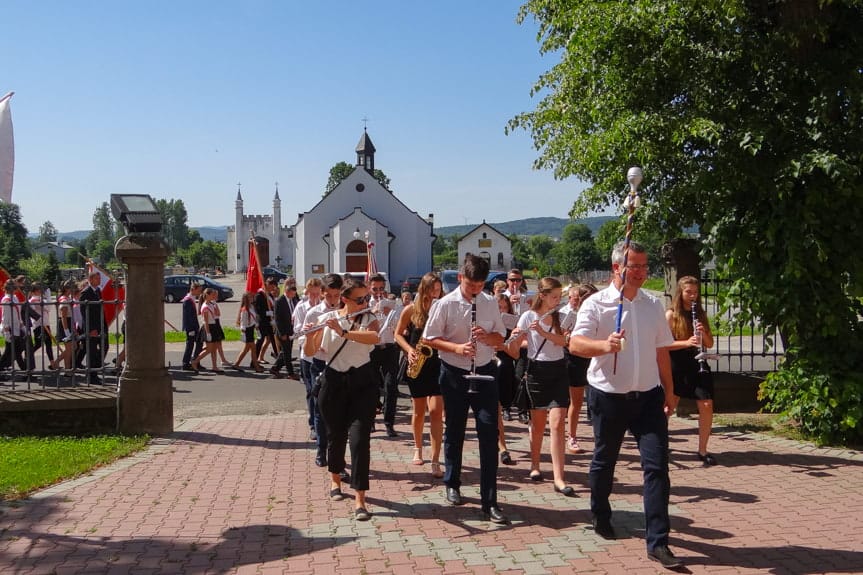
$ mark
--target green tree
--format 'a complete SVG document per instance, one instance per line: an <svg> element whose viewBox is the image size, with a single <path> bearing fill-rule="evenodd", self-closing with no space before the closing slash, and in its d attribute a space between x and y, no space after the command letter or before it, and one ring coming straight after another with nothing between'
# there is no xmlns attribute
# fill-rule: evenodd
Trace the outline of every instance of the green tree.
<svg viewBox="0 0 863 575"><path fill-rule="evenodd" d="M162 234L165 241L174 251L188 247L192 243L191 240L190 230L187 224L188 214L183 201L171 199L171 200L158 199L155 202L162 221Z"/></svg>
<svg viewBox="0 0 863 575"><path fill-rule="evenodd" d="M52 275L51 262L48 256L38 253L34 253L29 257L24 259L19 262L19 270L32 282L38 281L49 287L56 285L52 281ZM55 257L54 261L55 267L57 263ZM59 267L57 267L57 272L59 272Z"/></svg>
<svg viewBox="0 0 863 575"><path fill-rule="evenodd" d="M19 262L29 256L30 250L27 237L28 231L21 221L20 211L18 205L0 202L0 263L12 276L19 272Z"/></svg>
<svg viewBox="0 0 863 575"><path fill-rule="evenodd" d="M453 269L458 267L458 244L459 236L456 234L448 236L442 235L437 237L432 246L433 264L436 269Z"/></svg>
<svg viewBox="0 0 863 575"><path fill-rule="evenodd" d="M558 55L560 61L540 77L532 92L543 96L534 110L515 117L507 127L530 131L539 154L535 167L553 169L557 178L574 176L591 183L573 207L574 215L620 203L627 168L635 164L643 166L643 226L656 226L669 238L692 224L706 231L721 274L735 279L729 295L744 322L753 316L780 330L786 345L786 361L761 389L770 406L796 418L805 432L822 440L851 440L863 437L863 335L860 300L863 259L859 257L863 180L863 78L861 74L863 9L859 0L798 0L786 2L759 0L635 0L626 3L585 0L527 0L518 18L536 18L541 52Z"/></svg>
<svg viewBox="0 0 863 575"><path fill-rule="evenodd" d="M571 223L564 227L560 241L553 247L550 253L554 260L554 264L552 272L556 275L566 275L575 278L581 271L597 269L604 266L603 261L598 251L589 227L583 224L577 224Z"/></svg>
<svg viewBox="0 0 863 575"><path fill-rule="evenodd" d="M338 162L331 168L325 190L323 195L326 196L354 171L356 167L346 162ZM385 189L392 191L390 188L391 179L381 170L375 169L372 175Z"/></svg>
<svg viewBox="0 0 863 575"><path fill-rule="evenodd" d="M657 273L662 269L663 259L661 254L662 246L665 242L664 236L660 228L643 225L642 220L646 219L640 213L636 211L633 223L633 233L631 239L636 241L644 247L647 251L651 268L651 273ZM606 269L610 268L611 263L611 253L615 244L625 239L626 222L627 216L625 215L618 219L606 221L598 230L594 243L602 262L601 268Z"/></svg>
<svg viewBox="0 0 863 575"><path fill-rule="evenodd" d="M205 241L193 244L187 249L182 259L197 268L214 268L218 267L225 268L227 259L227 250L226 245L212 240Z"/></svg>
<svg viewBox="0 0 863 575"><path fill-rule="evenodd" d="M509 237L515 267L517 267L523 270L529 266L531 257L526 243L521 236L512 233Z"/></svg>
<svg viewBox="0 0 863 575"><path fill-rule="evenodd" d="M40 226L39 230L39 234L37 240L41 243L52 242L56 242L58 239L58 232L56 228L50 221L46 221Z"/></svg>

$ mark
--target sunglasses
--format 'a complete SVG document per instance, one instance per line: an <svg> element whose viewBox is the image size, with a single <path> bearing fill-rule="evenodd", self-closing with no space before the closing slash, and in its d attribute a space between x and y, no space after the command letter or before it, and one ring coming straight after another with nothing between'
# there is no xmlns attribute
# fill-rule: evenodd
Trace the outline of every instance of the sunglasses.
<svg viewBox="0 0 863 575"><path fill-rule="evenodd" d="M355 304L360 305L364 304L369 302L371 298L368 294L364 296L356 298L345 298L347 299L354 302Z"/></svg>
<svg viewBox="0 0 863 575"><path fill-rule="evenodd" d="M522 282L522 278L507 278L508 281L518 283Z"/></svg>

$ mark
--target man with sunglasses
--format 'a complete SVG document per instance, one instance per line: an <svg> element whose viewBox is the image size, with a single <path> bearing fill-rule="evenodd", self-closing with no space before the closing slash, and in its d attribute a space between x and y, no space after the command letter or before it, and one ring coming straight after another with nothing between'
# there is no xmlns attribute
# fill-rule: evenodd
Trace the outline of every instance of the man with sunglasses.
<svg viewBox="0 0 863 575"><path fill-rule="evenodd" d="M616 535L611 522L612 511L609 503L615 467L625 433L628 429L635 438L640 454L644 478L643 502L646 528L646 544L648 558L672 569L683 565L668 548L670 525L668 510L670 487L668 467L668 415L674 399L669 347L675 342L666 320L663 302L641 289L649 273L648 256L644 247L631 241L628 248L621 242L614 247L612 254L613 283L584 301L579 309L576 324L571 335L569 349L571 353L592 358L587 377L590 388L589 401L595 440L595 447L589 473L591 496L590 504L595 532L604 539L614 539ZM622 312L620 330L616 327L619 308Z"/></svg>
<svg viewBox="0 0 863 575"><path fill-rule="evenodd" d="M343 284L343 280L340 274L326 274L322 279L322 291L323 299L319 304L311 308L306 315L304 329L308 329L318 324L321 316L340 307L340 295ZM319 467L327 467L327 455L328 437L326 427L321 417L319 410L315 404L314 414L317 450L315 464ZM327 352L319 348L314 351L311 368L311 382L315 381L320 373L325 369L329 356Z"/></svg>
<svg viewBox="0 0 863 575"><path fill-rule="evenodd" d="M398 377L399 349L394 340L394 329L402 307L400 302L389 299L386 289L386 278L380 274L375 274L370 279L370 288L371 298L369 306L378 320L380 341L371 353L371 363L375 373L379 375L381 387L383 394L383 416L387 437L398 437L394 424L398 394Z"/></svg>

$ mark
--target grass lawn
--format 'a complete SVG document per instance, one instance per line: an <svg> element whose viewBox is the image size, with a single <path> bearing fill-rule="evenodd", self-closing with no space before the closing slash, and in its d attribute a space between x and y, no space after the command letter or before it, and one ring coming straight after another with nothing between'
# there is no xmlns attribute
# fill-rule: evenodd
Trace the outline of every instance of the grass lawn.
<svg viewBox="0 0 863 575"><path fill-rule="evenodd" d="M113 436L77 437L0 437L0 500L12 500L26 497L29 493L57 482L75 477L144 448L149 440L148 436Z"/></svg>

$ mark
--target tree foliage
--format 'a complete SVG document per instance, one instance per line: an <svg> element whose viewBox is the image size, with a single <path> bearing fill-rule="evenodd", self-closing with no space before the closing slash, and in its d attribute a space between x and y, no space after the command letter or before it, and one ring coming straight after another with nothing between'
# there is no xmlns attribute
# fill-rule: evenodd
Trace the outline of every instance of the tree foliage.
<svg viewBox="0 0 863 575"><path fill-rule="evenodd" d="M56 242L58 239L58 231L54 225L50 221L46 221L39 227L39 231L37 241L42 243L51 242Z"/></svg>
<svg viewBox="0 0 863 575"><path fill-rule="evenodd" d="M863 331L860 323L863 258L859 258L863 148L863 78L861 74L863 9L859 0L634 0L626 3L585 0L528 0L519 18L535 17L539 26L538 40L543 53L559 55L560 61L538 79L532 93L542 96L535 109L512 119L508 128L529 130L539 153L535 166L553 169L557 178L576 176L591 184L573 207L576 215L619 203L625 191L625 171L631 164L644 167L642 225L658 227L669 238L691 224L702 228L721 272L735 282L729 294L746 322L748 314L780 329L787 346L786 362L762 389L770 406L795 416L803 430L823 440L859 439L863 434ZM802 397L811 398L807 409L800 409Z"/></svg>
<svg viewBox="0 0 863 575"><path fill-rule="evenodd" d="M22 222L18 205L0 202L0 263L12 276L19 272L19 262L28 256L30 252L27 236L28 232Z"/></svg>
<svg viewBox="0 0 863 575"><path fill-rule="evenodd" d="M344 161L336 163L331 169L323 196L327 195L352 173L356 167ZM391 180L382 170L375 169L372 174L375 179L385 188L391 192L390 186Z"/></svg>
<svg viewBox="0 0 863 575"><path fill-rule="evenodd" d="M589 228L583 224L569 224L564 228L561 240L551 249L551 255L554 259L554 269L555 275L564 275L574 278L578 276L580 272L597 269L604 266L604 260L600 255Z"/></svg>
<svg viewBox="0 0 863 575"><path fill-rule="evenodd" d="M174 200L157 199L155 202L161 217L162 223L162 234L165 241L171 248L173 252L188 247L191 242L190 230L187 224L188 214L182 199Z"/></svg>

